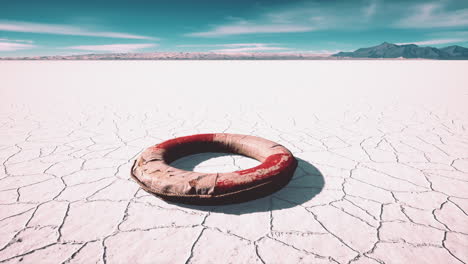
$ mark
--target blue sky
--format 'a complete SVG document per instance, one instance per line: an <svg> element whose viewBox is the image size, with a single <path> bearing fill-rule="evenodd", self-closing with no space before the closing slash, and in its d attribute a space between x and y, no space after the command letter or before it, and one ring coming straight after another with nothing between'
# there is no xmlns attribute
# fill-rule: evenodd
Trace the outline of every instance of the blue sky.
<svg viewBox="0 0 468 264"><path fill-rule="evenodd" d="M0 0L0 56L64 55L89 53L174 51L193 52L219 51L224 52L275 52L332 53L338 51L346 51L379 44L385 41L395 43L413 43L425 46L468 45L468 0L421 1L417 0L359 0L355 1L323 0L308 1L250 0L169 0L165 1L133 0L82 0L78 1L48 0L32 0L12 1Z"/></svg>

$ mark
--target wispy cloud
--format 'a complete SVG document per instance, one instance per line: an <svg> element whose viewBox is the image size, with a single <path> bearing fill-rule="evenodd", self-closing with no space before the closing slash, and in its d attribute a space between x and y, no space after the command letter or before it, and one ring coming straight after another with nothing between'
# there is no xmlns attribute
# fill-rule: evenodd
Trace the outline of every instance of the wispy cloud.
<svg viewBox="0 0 468 264"><path fill-rule="evenodd" d="M33 41L31 40L14 39L3 38L0 38L0 41L13 42L29 43L33 43Z"/></svg>
<svg viewBox="0 0 468 264"><path fill-rule="evenodd" d="M405 28L434 28L457 27L468 26L468 9L446 10L445 4L436 2L426 3L417 5L413 7L413 13L406 17L396 22L394 26Z"/></svg>
<svg viewBox="0 0 468 264"><path fill-rule="evenodd" d="M227 44L189 44L177 45L177 47L188 48L212 48L208 51L215 52L227 53L244 52L251 52L274 51L278 51L279 53L292 54L313 54L319 56L327 56L338 52L342 50L330 50L326 49L318 50L298 50L293 48L283 47L278 43L229 43Z"/></svg>
<svg viewBox="0 0 468 264"><path fill-rule="evenodd" d="M314 27L310 26L294 24L257 24L249 22L236 22L238 23L227 25L217 26L211 30L203 32L198 32L186 34L187 36L200 37L214 37L232 35L250 34L267 33L281 33L302 32L313 31Z"/></svg>
<svg viewBox="0 0 468 264"><path fill-rule="evenodd" d="M457 43L467 41L468 41L468 39L457 39L453 38L455 39L436 39L421 41L412 42L402 43L397 43L395 44L402 45L410 44L423 45L436 45L440 44Z"/></svg>
<svg viewBox="0 0 468 264"><path fill-rule="evenodd" d="M273 47L247 47L243 48L239 48L227 49L223 49L211 50L211 52L228 53L248 52L254 52L273 51L282 50L286 50L289 48Z"/></svg>
<svg viewBox="0 0 468 264"><path fill-rule="evenodd" d="M291 48L281 47L274 43L230 43L228 44L195 44L177 45L177 47L188 48L210 48L209 51L212 52L230 53L239 52L250 52L273 51L284 50L288 50Z"/></svg>
<svg viewBox="0 0 468 264"><path fill-rule="evenodd" d="M343 50L290 50L288 51L284 51L280 53L293 54L301 54L314 55L320 57L327 57L331 55L339 52Z"/></svg>
<svg viewBox="0 0 468 264"><path fill-rule="evenodd" d="M336 3L332 4L319 4L313 1L296 5L293 4L281 9L269 10L250 18L230 18L222 24L222 22L211 27L207 30L189 33L184 35L194 37L219 37L235 35L277 33L295 33L317 31L331 29L348 29L367 28L375 25L369 23L377 13L383 4L382 0L362 0L362 2L352 5L347 2Z"/></svg>
<svg viewBox="0 0 468 264"><path fill-rule="evenodd" d="M4 42L0 42L0 52L5 51L14 51L19 50L30 49L36 47L35 45L29 44L20 43Z"/></svg>
<svg viewBox="0 0 468 264"><path fill-rule="evenodd" d="M117 32L96 31L76 26L68 25L49 24L37 23L24 22L14 21L0 21L0 31L24 32L33 33L52 34L63 35L86 36L99 37L112 38L133 39L152 40L157 39L152 37Z"/></svg>
<svg viewBox="0 0 468 264"><path fill-rule="evenodd" d="M274 51L278 51L289 50L289 48L280 47L260 46L252 46L250 47L231 48L221 49L217 49L211 50L211 52L228 53L248 52L255 52Z"/></svg>
<svg viewBox="0 0 468 264"><path fill-rule="evenodd" d="M220 47L230 48L241 47L262 46L276 45L278 44L272 43L230 43L226 44L190 44L176 45L176 47L187 47L191 48L196 47L209 47L207 48Z"/></svg>
<svg viewBox="0 0 468 264"><path fill-rule="evenodd" d="M156 44L110 44L108 45L83 45L67 47L64 49L83 50L85 51L102 52L121 53L134 52L142 49L155 47L158 45Z"/></svg>

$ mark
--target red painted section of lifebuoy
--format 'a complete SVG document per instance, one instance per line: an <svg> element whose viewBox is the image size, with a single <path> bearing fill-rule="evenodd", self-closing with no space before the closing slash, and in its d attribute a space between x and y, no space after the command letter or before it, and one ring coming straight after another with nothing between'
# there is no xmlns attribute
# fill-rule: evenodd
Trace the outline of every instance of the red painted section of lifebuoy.
<svg viewBox="0 0 468 264"><path fill-rule="evenodd" d="M243 175L259 171L260 170L267 170L276 166L275 172L281 170L282 170L286 167L292 162L292 158L288 158L284 161L281 160L285 157L289 157L291 155L287 154L273 154L275 155L268 156L264 162L257 166L252 168L234 172Z"/></svg>
<svg viewBox="0 0 468 264"><path fill-rule="evenodd" d="M178 145L185 144L193 142L212 142L215 135L216 134L196 134L198 135L193 135L181 137L176 138L165 141L156 145L155 147L158 148L168 149Z"/></svg>
<svg viewBox="0 0 468 264"><path fill-rule="evenodd" d="M280 173L285 170L293 164L295 160L292 155L286 154L275 154L266 158L266 160L259 165L255 167L239 171L235 171L234 173L240 175L248 175L255 180L262 180L271 177ZM216 189L219 191L223 190L225 192L230 189L236 189L236 183L230 179L218 181L216 183ZM285 160L282 158L286 158Z"/></svg>

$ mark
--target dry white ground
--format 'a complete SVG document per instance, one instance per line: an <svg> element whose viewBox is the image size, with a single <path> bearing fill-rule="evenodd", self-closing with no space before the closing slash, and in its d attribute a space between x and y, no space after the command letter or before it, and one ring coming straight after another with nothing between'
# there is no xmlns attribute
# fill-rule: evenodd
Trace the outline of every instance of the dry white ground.
<svg viewBox="0 0 468 264"><path fill-rule="evenodd" d="M39 62L0 62L0 212L0 263L383 263L468 263L468 62L418 61L287 61L89 62ZM285 145L300 159L300 164L290 185L271 196L250 202L230 206L203 207L169 204L143 191L128 177L132 161L144 148L173 137L206 132L225 132L258 135ZM177 162L176 166L201 171L226 171L255 166L255 161L236 156L207 154L189 157Z"/></svg>

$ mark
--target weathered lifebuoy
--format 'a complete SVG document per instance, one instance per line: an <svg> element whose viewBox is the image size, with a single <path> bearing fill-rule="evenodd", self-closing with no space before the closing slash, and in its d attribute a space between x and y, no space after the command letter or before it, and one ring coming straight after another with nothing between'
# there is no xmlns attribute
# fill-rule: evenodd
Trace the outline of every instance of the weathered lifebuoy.
<svg viewBox="0 0 468 264"><path fill-rule="evenodd" d="M203 134L181 137L168 140L147 149L136 159L131 171L132 178L145 190L167 200L191 204L224 204L242 202L262 197L277 191L289 182L297 166L297 161L289 150L277 143L258 137L246 135L218 133L219 134ZM202 173L182 170L168 165L173 161L185 156L204 152L222 152L238 154L253 158L261 162L258 166L249 169L225 173Z"/></svg>

